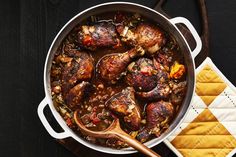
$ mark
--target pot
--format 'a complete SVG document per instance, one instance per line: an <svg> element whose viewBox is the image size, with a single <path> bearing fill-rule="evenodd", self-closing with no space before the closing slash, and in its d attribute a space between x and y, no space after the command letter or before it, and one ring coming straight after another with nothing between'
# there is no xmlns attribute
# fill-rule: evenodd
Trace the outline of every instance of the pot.
<svg viewBox="0 0 236 157"><path fill-rule="evenodd" d="M52 63L53 58L56 51L62 41L71 30L79 23L92 15L94 15L114 11L121 11L137 13L160 24L162 28L169 33L172 34L178 43L182 52L184 56L185 62L187 66L187 93L182 105L179 110L178 114L171 124L169 128L159 137L151 140L145 143L146 146L150 148L160 143L168 137L178 126L182 121L187 112L190 105L195 87L195 69L194 58L197 56L201 49L202 45L200 38L196 31L190 22L185 18L181 17L177 17L169 19L160 13L147 7L138 4L126 2L111 2L94 6L81 12L74 17L66 23L56 36L51 45L49 49L45 63L44 72L44 80L45 98L41 102L38 107L38 115L41 121L45 128L51 136L57 139L62 139L70 137L82 144L90 148L101 152L115 154L128 154L136 152L133 148L124 148L119 150L111 148L105 147L90 143L78 135L69 128L66 124L64 120L57 111L53 104L52 100L50 82L50 71ZM194 50L191 50L189 46L184 37L176 26L176 24L182 24L186 26L192 34L196 42L196 46ZM53 115L58 123L64 131L62 132L56 132L50 125L45 117L44 112L44 108L48 105Z"/></svg>

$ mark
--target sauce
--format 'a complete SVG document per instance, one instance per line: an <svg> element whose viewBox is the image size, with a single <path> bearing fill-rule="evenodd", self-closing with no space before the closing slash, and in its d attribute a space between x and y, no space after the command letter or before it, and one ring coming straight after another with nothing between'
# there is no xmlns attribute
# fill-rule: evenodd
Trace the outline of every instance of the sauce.
<svg viewBox="0 0 236 157"><path fill-rule="evenodd" d="M82 121L89 129L97 131L104 130L112 123L113 119L117 116L106 108L105 104L107 100L111 98L115 94L120 92L128 86L123 77L115 84L108 83L100 79L96 72L96 65L92 78L88 81L93 85L93 89L76 107L70 108L65 102L61 92L61 72L66 64L56 60L58 56L64 53L63 49L66 44L70 44L72 48L80 50L82 48L78 45L77 34L79 26L87 23L91 23L91 19L83 22L78 26L73 29L63 41L58 49L57 53L55 55L51 70L51 83L53 100L54 104L58 111L62 116L65 120L68 126L77 132L88 140L102 145L119 147L127 146L123 143L119 144L114 144L114 140L107 140L95 139L91 137L84 135L77 131L77 127L73 119L73 114L75 110L79 109L79 115ZM122 42L122 46L117 48L100 48L95 51L85 50L90 54L94 60L95 66L99 60L106 54L123 53L130 49L131 47ZM172 60L171 63L175 61L184 65L184 60L183 56L180 51L178 46L173 37L165 32L165 36L167 37L167 44L163 47L163 51L167 49L175 52L171 57ZM147 103L146 101L140 99L136 99L140 107L142 117L140 131L146 126L146 115L145 110ZM112 14L100 15L95 18L106 20L110 20L111 17L115 17L113 12ZM122 129L128 133L135 137L136 136L132 134L136 134L138 133L129 129L123 124L121 124ZM183 100L174 106L175 114L173 118L177 115L177 111ZM173 80L173 82L180 82L186 80L186 73L182 78L178 80ZM152 57L148 55L144 55L143 57L152 59ZM171 66L165 67L170 71ZM148 20L143 18L142 21ZM132 14L127 14L128 17ZM94 20L94 17L90 18ZM170 101L170 97L167 101Z"/></svg>

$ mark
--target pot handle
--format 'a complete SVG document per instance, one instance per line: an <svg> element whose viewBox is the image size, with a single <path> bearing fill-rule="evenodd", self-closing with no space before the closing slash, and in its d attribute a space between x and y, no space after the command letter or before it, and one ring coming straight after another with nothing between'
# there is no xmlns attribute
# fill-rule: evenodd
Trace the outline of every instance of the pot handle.
<svg viewBox="0 0 236 157"><path fill-rule="evenodd" d="M200 53L202 46L201 38L199 36L197 32L193 26L190 21L185 18L181 17L177 17L170 19L170 22L175 25L179 23L184 24L189 30L192 34L194 39L195 39L196 45L195 49L192 52L192 57L194 58Z"/></svg>
<svg viewBox="0 0 236 157"><path fill-rule="evenodd" d="M44 108L48 105L46 97L41 101L41 102L38 107L37 112L40 119L45 128L51 136L57 139L63 139L69 137L70 137L69 133L65 131L60 133L56 132L51 126L48 122L45 116L43 110L44 112Z"/></svg>

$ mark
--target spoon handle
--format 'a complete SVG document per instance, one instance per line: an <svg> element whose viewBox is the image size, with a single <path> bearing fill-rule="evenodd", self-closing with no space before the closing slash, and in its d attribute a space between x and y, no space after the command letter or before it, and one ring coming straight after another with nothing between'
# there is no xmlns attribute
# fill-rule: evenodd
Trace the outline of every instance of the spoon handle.
<svg viewBox="0 0 236 157"><path fill-rule="evenodd" d="M146 156L155 157L161 157L160 155L155 152L151 149L147 147L146 146L135 139L133 138L129 135L123 131L121 130L115 132L114 133L117 137L118 138L123 141L127 143L127 144L140 152L143 152L141 153L148 155Z"/></svg>

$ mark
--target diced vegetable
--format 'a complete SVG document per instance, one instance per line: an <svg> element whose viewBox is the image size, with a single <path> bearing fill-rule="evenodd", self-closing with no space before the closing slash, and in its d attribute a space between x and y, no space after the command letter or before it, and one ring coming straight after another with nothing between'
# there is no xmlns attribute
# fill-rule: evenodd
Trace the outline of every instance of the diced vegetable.
<svg viewBox="0 0 236 157"><path fill-rule="evenodd" d="M176 62L171 66L170 77L171 78L178 79L182 77L185 72L185 66L181 64L180 64L177 62Z"/></svg>
<svg viewBox="0 0 236 157"><path fill-rule="evenodd" d="M73 58L65 56L66 55L59 55L56 59L56 60L61 62L64 63L71 62Z"/></svg>
<svg viewBox="0 0 236 157"><path fill-rule="evenodd" d="M91 36L89 35L85 35L83 40L83 44L86 45L91 45L93 41Z"/></svg>
<svg viewBox="0 0 236 157"><path fill-rule="evenodd" d="M138 131L132 131L131 133L130 131L130 136L134 138L136 138L136 137L138 133Z"/></svg>
<svg viewBox="0 0 236 157"><path fill-rule="evenodd" d="M70 118L69 117L66 121L67 125L71 128L73 125L73 124Z"/></svg>

